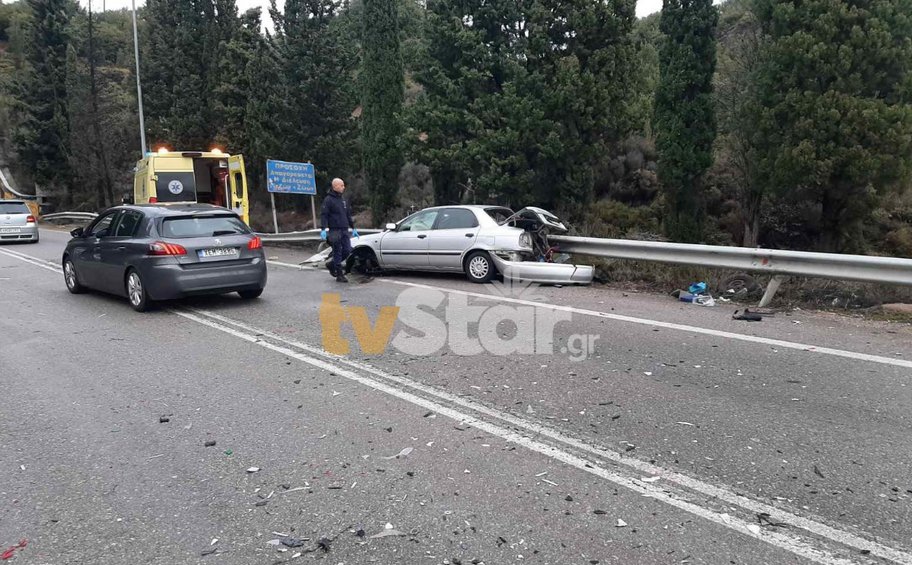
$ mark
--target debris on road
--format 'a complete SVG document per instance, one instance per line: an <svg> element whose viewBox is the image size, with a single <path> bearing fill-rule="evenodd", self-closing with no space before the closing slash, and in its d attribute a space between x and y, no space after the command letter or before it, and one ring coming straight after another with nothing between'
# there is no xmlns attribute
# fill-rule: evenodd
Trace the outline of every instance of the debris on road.
<svg viewBox="0 0 912 565"><path fill-rule="evenodd" d="M682 425L689 426L693 427L695 425L692 423L683 421L676 422L676 424Z"/></svg>
<svg viewBox="0 0 912 565"><path fill-rule="evenodd" d="M307 490L308 487L294 487L296 488L291 488L283 491L281 494L287 494L304 490Z"/></svg>
<svg viewBox="0 0 912 565"><path fill-rule="evenodd" d="M652 476L650 477L642 478L641 481L644 482L648 483L652 483L656 482L661 479L661 476Z"/></svg>
<svg viewBox="0 0 912 565"><path fill-rule="evenodd" d="M391 456L382 457L382 459L389 460L402 458L406 457L413 452L413 447L407 447L402 449L399 453Z"/></svg>
<svg viewBox="0 0 912 565"><path fill-rule="evenodd" d="M763 316L759 313L750 311L749 309L745 309L742 314L740 310L737 310L733 313L732 318L734 320L746 321L751 322L757 322L762 321Z"/></svg>
<svg viewBox="0 0 912 565"><path fill-rule="evenodd" d="M204 445L206 447L212 447L216 446L216 441L214 440L207 440Z"/></svg>
<svg viewBox="0 0 912 565"><path fill-rule="evenodd" d="M825 478L825 477L820 470L816 464L813 466L813 470L815 474L821 478Z"/></svg>
<svg viewBox="0 0 912 565"><path fill-rule="evenodd" d="M28 544L28 540L23 538L15 545L9 546L0 556L0 560L9 560L15 555L17 551L21 551L20 552L26 548Z"/></svg>
<svg viewBox="0 0 912 565"><path fill-rule="evenodd" d="M759 522L761 526L766 525L774 527L788 527L788 524L781 522L776 522L772 520L770 514L766 513L759 513L757 516Z"/></svg>
<svg viewBox="0 0 912 565"><path fill-rule="evenodd" d="M308 540L309 542L309 538L302 539L286 536L279 540L281 544L287 547L294 548L303 547Z"/></svg>
<svg viewBox="0 0 912 565"><path fill-rule="evenodd" d="M159 423L166 423L170 422L170 418L167 416L160 416L159 421Z"/></svg>
<svg viewBox="0 0 912 565"><path fill-rule="evenodd" d="M255 473L260 471L260 468L258 467L250 467L245 471L248 473Z"/></svg>
<svg viewBox="0 0 912 565"><path fill-rule="evenodd" d="M217 547L212 547L202 551L200 554L203 558L204 557L215 554L219 551Z"/></svg>
<svg viewBox="0 0 912 565"><path fill-rule="evenodd" d="M688 289L691 294L698 295L705 294L708 288L706 282L695 282L690 285Z"/></svg>
<svg viewBox="0 0 912 565"><path fill-rule="evenodd" d="M407 535L395 529L391 523L387 523L382 531L374 535L370 536L371 539L376 539L388 537L393 536L404 536Z"/></svg>
<svg viewBox="0 0 912 565"><path fill-rule="evenodd" d="M227 456L231 456L233 453L234 452L230 449L228 449L224 451L224 454Z"/></svg>
<svg viewBox="0 0 912 565"><path fill-rule="evenodd" d="M747 527L750 532L758 536L761 532L761 527L755 524L751 524L747 526Z"/></svg>
<svg viewBox="0 0 912 565"><path fill-rule="evenodd" d="M621 527L625 527L628 525L624 520L620 519L618 519L617 522L616 527L621 528Z"/></svg>
<svg viewBox="0 0 912 565"><path fill-rule="evenodd" d="M599 509L597 509L593 511L594 514L599 515L606 515L607 513L606 511Z"/></svg>

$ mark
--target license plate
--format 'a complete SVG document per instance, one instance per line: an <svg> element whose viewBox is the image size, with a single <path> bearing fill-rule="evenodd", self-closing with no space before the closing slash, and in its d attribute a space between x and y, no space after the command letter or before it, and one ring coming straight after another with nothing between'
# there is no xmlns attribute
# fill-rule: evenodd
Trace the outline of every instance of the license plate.
<svg viewBox="0 0 912 565"><path fill-rule="evenodd" d="M18 228L0 228L0 233L6 234L13 233L19 233L20 229Z"/></svg>
<svg viewBox="0 0 912 565"><path fill-rule="evenodd" d="M214 248L199 250L199 254L200 258L212 258L235 257L239 255L238 249L231 247L225 247L221 248Z"/></svg>

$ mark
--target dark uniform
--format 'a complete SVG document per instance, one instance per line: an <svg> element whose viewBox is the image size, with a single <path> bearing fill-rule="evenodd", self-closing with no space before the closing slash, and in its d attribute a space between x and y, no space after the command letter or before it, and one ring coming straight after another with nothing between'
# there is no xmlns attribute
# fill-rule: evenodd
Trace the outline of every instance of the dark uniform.
<svg viewBox="0 0 912 565"><path fill-rule="evenodd" d="M321 229L328 229L327 241L333 248L333 257L331 265L331 273L338 278L344 274L342 265L352 250L349 233L349 228L355 228L350 208L341 194L331 189L322 204L321 217Z"/></svg>

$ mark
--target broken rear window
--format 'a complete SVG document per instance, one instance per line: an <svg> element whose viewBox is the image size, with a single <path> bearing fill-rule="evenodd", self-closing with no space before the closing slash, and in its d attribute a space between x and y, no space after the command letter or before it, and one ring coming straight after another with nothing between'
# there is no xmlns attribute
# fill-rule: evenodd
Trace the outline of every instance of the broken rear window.
<svg viewBox="0 0 912 565"><path fill-rule="evenodd" d="M486 213L499 224L503 223L515 213L511 209L503 207L492 207L484 209Z"/></svg>

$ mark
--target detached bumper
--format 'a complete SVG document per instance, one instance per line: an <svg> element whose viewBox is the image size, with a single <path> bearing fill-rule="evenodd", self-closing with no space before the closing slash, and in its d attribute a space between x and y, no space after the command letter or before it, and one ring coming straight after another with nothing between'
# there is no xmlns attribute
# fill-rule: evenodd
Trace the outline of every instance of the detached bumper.
<svg viewBox="0 0 912 565"><path fill-rule="evenodd" d="M237 262L216 265L211 263L188 266L167 262L147 263L140 270L150 296L154 300L167 300L197 295L218 294L265 288L267 280L266 260L258 258L251 261Z"/></svg>
<svg viewBox="0 0 912 565"><path fill-rule="evenodd" d="M528 261L515 261L507 260L495 254L490 254L499 272L506 278L514 280L520 280L544 284L591 284L594 276L594 267L585 265L576 265L560 263L548 263Z"/></svg>

